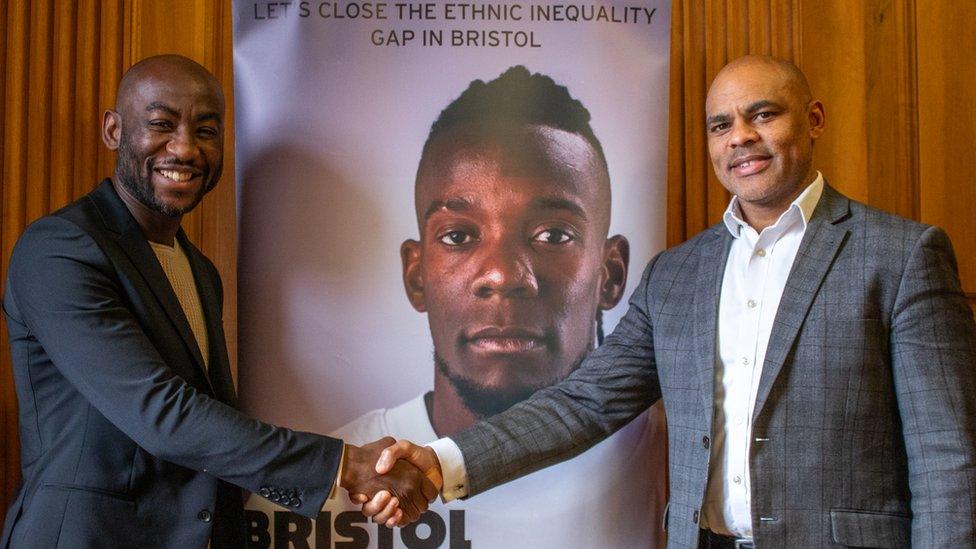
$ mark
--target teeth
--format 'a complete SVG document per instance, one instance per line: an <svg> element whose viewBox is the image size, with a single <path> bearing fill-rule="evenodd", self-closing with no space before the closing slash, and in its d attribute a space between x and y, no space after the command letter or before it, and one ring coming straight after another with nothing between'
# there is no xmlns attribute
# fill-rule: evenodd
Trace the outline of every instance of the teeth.
<svg viewBox="0 0 976 549"><path fill-rule="evenodd" d="M189 180L193 176L188 172L184 172L172 170L160 170L160 173L164 176L174 181L180 182L184 182Z"/></svg>

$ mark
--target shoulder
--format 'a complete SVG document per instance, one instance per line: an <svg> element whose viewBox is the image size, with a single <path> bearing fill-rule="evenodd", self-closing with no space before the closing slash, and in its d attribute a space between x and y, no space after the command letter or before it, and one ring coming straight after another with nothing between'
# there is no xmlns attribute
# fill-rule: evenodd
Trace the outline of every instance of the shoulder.
<svg viewBox="0 0 976 549"><path fill-rule="evenodd" d="M933 229L933 226L915 221L901 216L884 211L874 207L854 200L850 200L850 217L839 224L848 229L856 236L862 236L868 238L877 237L890 239L895 238L904 238L910 240L916 239L928 230Z"/></svg>
<svg viewBox="0 0 976 549"><path fill-rule="evenodd" d="M924 255L934 252L938 254L947 254L951 262L955 263L948 235L941 228L909 219L854 200L849 200L849 214L836 222L836 226L846 230L852 245L850 249L855 251L867 264L873 262L887 270L893 270L897 266L904 267L918 254Z"/></svg>
<svg viewBox="0 0 976 549"><path fill-rule="evenodd" d="M430 423L424 402L424 393L392 408L382 408L373 410L366 413L334 431L331 435L353 444L362 444L374 441L384 436L409 439L417 443L424 444L437 438Z"/></svg>
<svg viewBox="0 0 976 549"><path fill-rule="evenodd" d="M69 256L93 251L108 233L106 222L93 197L95 191L29 224L18 239L11 261L27 256L48 255L53 249Z"/></svg>
<svg viewBox="0 0 976 549"><path fill-rule="evenodd" d="M357 445L361 445L372 441L386 434L384 415L387 410L382 408L369 411L355 419L333 431L330 436L341 439L347 443Z"/></svg>
<svg viewBox="0 0 976 549"><path fill-rule="evenodd" d="M11 255L10 271L12 276L18 273L19 269L50 260L70 258L96 258L101 255L91 231L86 229L70 218L56 213L45 216L31 223L19 237Z"/></svg>
<svg viewBox="0 0 976 549"><path fill-rule="evenodd" d="M682 280L694 280L694 274L703 266L709 266L722 260L729 243L731 236L723 224L718 223L701 232L684 242L661 252L650 261L645 272L645 276L649 283L660 282L669 283Z"/></svg>

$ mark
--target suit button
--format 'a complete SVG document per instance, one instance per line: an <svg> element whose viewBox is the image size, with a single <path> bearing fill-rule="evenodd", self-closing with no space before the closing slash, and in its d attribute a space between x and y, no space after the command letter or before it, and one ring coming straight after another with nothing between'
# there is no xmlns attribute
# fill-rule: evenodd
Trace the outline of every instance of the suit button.
<svg viewBox="0 0 976 549"><path fill-rule="evenodd" d="M693 522L697 524L699 521L699 512L698 510L694 510L692 518L693 518Z"/></svg>
<svg viewBox="0 0 976 549"><path fill-rule="evenodd" d="M702 437L702 444L705 449L708 449L710 445L710 440L708 436L707 435Z"/></svg>
<svg viewBox="0 0 976 549"><path fill-rule="evenodd" d="M197 518L204 523L208 523L212 521L212 514L209 510L205 509L198 512Z"/></svg>
<svg viewBox="0 0 976 549"><path fill-rule="evenodd" d="M297 507L296 508L300 506L301 502L298 498L293 498L288 501L288 506L295 507Z"/></svg>
<svg viewBox="0 0 976 549"><path fill-rule="evenodd" d="M258 493L258 494L263 497L265 498L269 498L271 494L270 490L266 487L261 487Z"/></svg>

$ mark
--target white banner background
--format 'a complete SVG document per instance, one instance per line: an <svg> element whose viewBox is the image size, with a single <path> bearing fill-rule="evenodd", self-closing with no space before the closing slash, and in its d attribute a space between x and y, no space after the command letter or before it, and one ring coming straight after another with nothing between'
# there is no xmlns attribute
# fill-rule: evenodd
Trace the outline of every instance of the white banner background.
<svg viewBox="0 0 976 549"><path fill-rule="evenodd" d="M401 283L400 242L418 236L413 204L414 177L424 141L436 116L475 79L490 81L517 63L552 77L590 110L593 128L606 152L613 191L611 234L624 234L632 246L626 298L604 317L607 334L617 322L646 262L664 246L670 5L664 3L519 4L522 20L481 21L468 11L462 20L460 4L385 3L368 3L374 14L382 4L386 19L364 18L366 3L234 1L236 137L240 235L239 290L240 393L244 407L259 418L298 429L327 433L372 409L396 406L432 388L432 349L426 317L411 308ZM521 31L534 47L451 46L452 30ZM576 5L628 21L528 21L532 5L571 16ZM443 31L444 45L424 45L424 32ZM477 547L494 546L478 540L469 515L466 536ZM326 14L360 12L360 18L322 17ZM599 497L587 502L599 516ZM371 533L371 544L387 544ZM494 4L510 12L515 4ZM444 18L452 8L456 19Z"/></svg>

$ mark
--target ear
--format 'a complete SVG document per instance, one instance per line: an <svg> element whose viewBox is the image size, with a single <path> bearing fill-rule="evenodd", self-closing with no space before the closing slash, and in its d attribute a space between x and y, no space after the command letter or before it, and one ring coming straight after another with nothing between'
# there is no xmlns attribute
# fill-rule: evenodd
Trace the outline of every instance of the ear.
<svg viewBox="0 0 976 549"><path fill-rule="evenodd" d="M810 137L813 141L817 139L823 134L825 127L825 113L823 104L819 101L815 100L808 105L808 119L810 126Z"/></svg>
<svg viewBox="0 0 976 549"><path fill-rule="evenodd" d="M400 253L402 265L403 281L407 297L414 309L420 312L426 312L426 308L423 279L421 272L421 245L417 240L408 239L401 244Z"/></svg>
<svg viewBox="0 0 976 549"><path fill-rule="evenodd" d="M627 273L629 262L629 243L626 238L620 235L615 235L607 240L604 246L599 305L600 310L608 310L614 307L622 298L626 285Z"/></svg>
<svg viewBox="0 0 976 549"><path fill-rule="evenodd" d="M121 126L121 117L119 113L113 110L106 110L103 115L102 132L102 139L106 146L111 150L117 150L120 142Z"/></svg>

